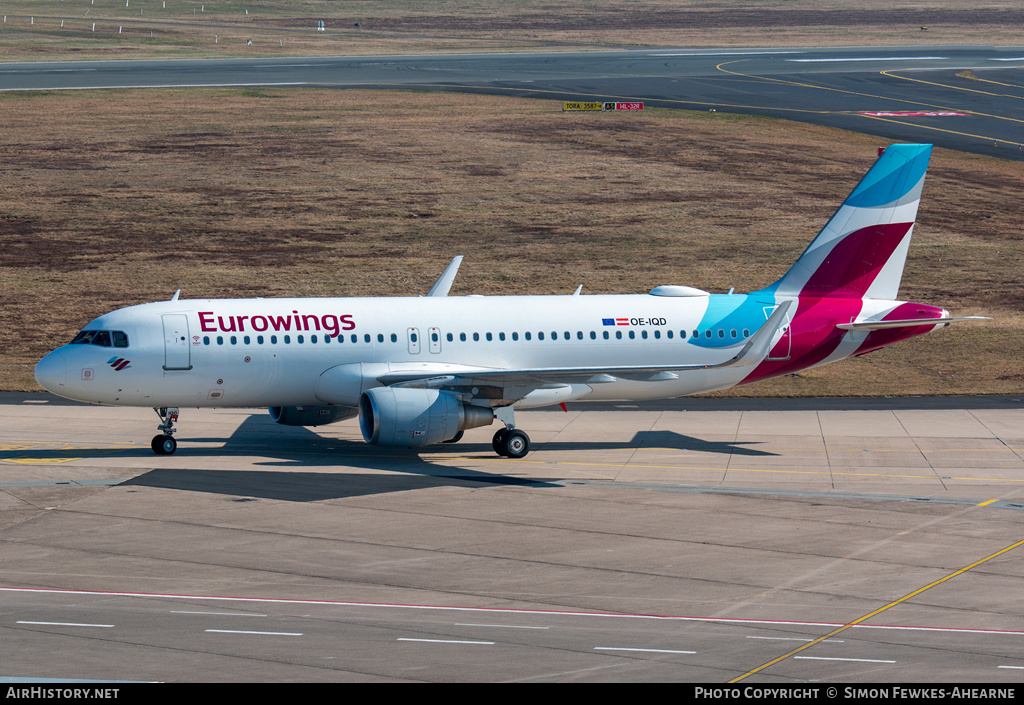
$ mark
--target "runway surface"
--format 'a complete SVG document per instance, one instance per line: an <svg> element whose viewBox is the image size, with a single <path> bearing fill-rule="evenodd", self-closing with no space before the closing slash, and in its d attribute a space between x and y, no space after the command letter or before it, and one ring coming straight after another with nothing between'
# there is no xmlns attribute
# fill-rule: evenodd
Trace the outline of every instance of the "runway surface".
<svg viewBox="0 0 1024 705"><path fill-rule="evenodd" d="M1023 47L962 46L711 50L669 48L614 51L437 55L19 63L0 63L0 91L173 86L315 86L335 88L374 87L472 91L565 101L639 100L650 106L768 115L877 135L887 141L933 142L937 146L1017 160L1024 159L1021 130L1024 113Z"/></svg>
<svg viewBox="0 0 1024 705"><path fill-rule="evenodd" d="M956 409L919 400L863 400L844 410L836 400L803 400L797 409L767 400L698 400L522 412L518 419L536 448L522 462L497 458L489 448L491 429L473 429L461 443L416 452L367 446L352 422L313 429L276 426L262 410L182 410L177 455L156 457L147 446L158 419L151 411L50 403L45 395L3 395L0 406L0 640L5 646L0 678L78 678L173 681L591 681L962 683L1020 683L1024 657L1024 405L1013 397L965 399Z"/></svg>

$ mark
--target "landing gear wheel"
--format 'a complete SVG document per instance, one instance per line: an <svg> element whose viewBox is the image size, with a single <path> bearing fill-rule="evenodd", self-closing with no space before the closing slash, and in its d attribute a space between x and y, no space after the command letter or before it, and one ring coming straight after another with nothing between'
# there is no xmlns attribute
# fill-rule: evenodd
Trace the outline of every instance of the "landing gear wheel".
<svg viewBox="0 0 1024 705"><path fill-rule="evenodd" d="M518 430L512 430L505 433L503 454L507 457L517 459L525 457L529 451L530 441L528 436L525 432Z"/></svg>
<svg viewBox="0 0 1024 705"><path fill-rule="evenodd" d="M173 454L176 450L176 440L171 435L156 435L151 442L151 447L154 452L159 455L168 455Z"/></svg>
<svg viewBox="0 0 1024 705"><path fill-rule="evenodd" d="M492 449L500 456L507 456L505 445L505 439L508 433L508 429L503 428L496 431L492 439Z"/></svg>

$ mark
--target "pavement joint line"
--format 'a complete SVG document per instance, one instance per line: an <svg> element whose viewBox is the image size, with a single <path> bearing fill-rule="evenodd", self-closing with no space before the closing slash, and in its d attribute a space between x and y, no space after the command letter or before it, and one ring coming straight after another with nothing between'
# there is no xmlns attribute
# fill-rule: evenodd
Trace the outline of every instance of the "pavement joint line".
<svg viewBox="0 0 1024 705"><path fill-rule="evenodd" d="M736 683L760 672L769 667L789 658L866 621L923 593L928 590L969 571L1024 544L1024 540L1020 540L1008 546L922 587L826 634L813 640L782 655L727 682Z"/></svg>

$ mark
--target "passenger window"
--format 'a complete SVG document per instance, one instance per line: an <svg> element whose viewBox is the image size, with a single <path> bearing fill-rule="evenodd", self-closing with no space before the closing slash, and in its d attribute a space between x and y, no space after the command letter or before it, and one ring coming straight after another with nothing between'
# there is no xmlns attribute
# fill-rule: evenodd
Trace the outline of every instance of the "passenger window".
<svg viewBox="0 0 1024 705"><path fill-rule="evenodd" d="M370 343L371 341L371 336L368 334L364 334L364 342L366 343Z"/></svg>
<svg viewBox="0 0 1024 705"><path fill-rule="evenodd" d="M486 334L486 339L488 342L492 341L492 333L488 332Z"/></svg>
<svg viewBox="0 0 1024 705"><path fill-rule="evenodd" d="M473 340L477 342L478 342L480 338L479 333L475 332L473 334Z"/></svg>
<svg viewBox="0 0 1024 705"><path fill-rule="evenodd" d="M277 344L277 337L276 335L272 335L270 338L271 345L272 344Z"/></svg>
<svg viewBox="0 0 1024 705"><path fill-rule="evenodd" d="M538 332L538 340L543 341L544 339L544 333L542 332Z"/></svg>
<svg viewBox="0 0 1024 705"><path fill-rule="evenodd" d="M257 343L260 345L264 344L264 338L261 334L260 336L257 336Z"/></svg>
<svg viewBox="0 0 1024 705"><path fill-rule="evenodd" d="M383 343L384 341L384 335L382 334L378 334L377 337L378 343Z"/></svg>
<svg viewBox="0 0 1024 705"><path fill-rule="evenodd" d="M224 340L223 336L218 336L217 339L217 343L218 345L222 345L224 344Z"/></svg>
<svg viewBox="0 0 1024 705"><path fill-rule="evenodd" d="M531 337L531 332L527 331L524 335L526 341L530 341L532 336Z"/></svg>
<svg viewBox="0 0 1024 705"><path fill-rule="evenodd" d="M518 341L518 332L513 332L511 335L513 341Z"/></svg>
<svg viewBox="0 0 1024 705"><path fill-rule="evenodd" d="M203 344L208 346L209 344L210 346L210 337L208 336L204 336L203 340Z"/></svg>
<svg viewBox="0 0 1024 705"><path fill-rule="evenodd" d="M467 338L466 333L462 332L459 337L460 337L460 342L466 342Z"/></svg>
<svg viewBox="0 0 1024 705"><path fill-rule="evenodd" d="M245 345L250 345L251 341L251 340L250 336L243 336L243 341Z"/></svg>
<svg viewBox="0 0 1024 705"><path fill-rule="evenodd" d="M290 336L291 335L287 335L283 336L283 342L286 344L290 344L291 341Z"/></svg>
<svg viewBox="0 0 1024 705"><path fill-rule="evenodd" d="M236 345L237 343L237 336L230 336L230 341L231 345Z"/></svg>
<svg viewBox="0 0 1024 705"><path fill-rule="evenodd" d="M616 338L617 339L621 340L622 338L622 331L620 330L615 330Z"/></svg>
<svg viewBox="0 0 1024 705"><path fill-rule="evenodd" d="M745 338L749 337L749 330L747 329L743 329L743 337Z"/></svg>
<svg viewBox="0 0 1024 705"><path fill-rule="evenodd" d="M603 331L603 337L606 341L607 340L610 338L609 331Z"/></svg>

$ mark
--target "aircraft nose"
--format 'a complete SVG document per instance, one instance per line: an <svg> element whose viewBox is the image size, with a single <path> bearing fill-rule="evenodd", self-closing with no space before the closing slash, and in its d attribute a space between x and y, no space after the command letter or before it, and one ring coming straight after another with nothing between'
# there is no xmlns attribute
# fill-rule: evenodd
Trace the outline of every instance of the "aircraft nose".
<svg viewBox="0 0 1024 705"><path fill-rule="evenodd" d="M61 351L57 350L48 354L41 359L35 368L34 375L37 382L46 389L56 394L61 394L65 387L67 371L66 361Z"/></svg>

